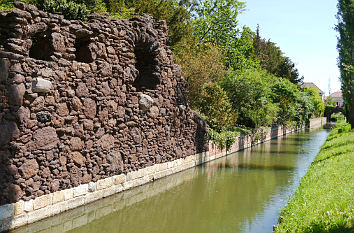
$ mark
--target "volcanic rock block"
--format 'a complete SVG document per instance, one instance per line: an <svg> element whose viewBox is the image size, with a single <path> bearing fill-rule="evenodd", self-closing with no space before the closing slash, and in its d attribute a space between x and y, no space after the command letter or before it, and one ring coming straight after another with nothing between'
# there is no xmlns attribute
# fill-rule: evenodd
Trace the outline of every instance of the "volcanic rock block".
<svg viewBox="0 0 354 233"><path fill-rule="evenodd" d="M49 81L42 78L36 78L32 83L32 91L34 92L41 93L45 93L50 92L50 91L52 88L52 83Z"/></svg>
<svg viewBox="0 0 354 233"><path fill-rule="evenodd" d="M148 95L144 94L140 94L139 105L139 107L143 110L147 110L151 108L154 102L154 100Z"/></svg>

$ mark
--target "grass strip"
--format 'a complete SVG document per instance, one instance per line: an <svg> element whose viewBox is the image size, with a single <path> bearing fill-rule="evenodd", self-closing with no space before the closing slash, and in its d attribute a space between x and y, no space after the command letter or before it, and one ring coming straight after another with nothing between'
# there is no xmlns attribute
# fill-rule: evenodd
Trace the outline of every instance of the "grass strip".
<svg viewBox="0 0 354 233"><path fill-rule="evenodd" d="M316 233L320 232L343 233L354 233L354 130L350 130L350 126L341 118L338 122L336 126L332 131L305 175L302 179L300 185L281 214L283 215L279 218L279 226L278 224L273 232L295 232Z"/></svg>

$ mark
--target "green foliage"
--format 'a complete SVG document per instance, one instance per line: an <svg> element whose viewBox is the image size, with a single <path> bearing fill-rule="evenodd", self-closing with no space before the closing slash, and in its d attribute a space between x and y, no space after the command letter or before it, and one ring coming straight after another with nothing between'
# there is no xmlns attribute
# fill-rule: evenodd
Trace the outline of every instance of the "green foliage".
<svg viewBox="0 0 354 233"><path fill-rule="evenodd" d="M237 121L237 125L242 125L251 128L258 128L262 126L270 126L275 121L278 110L278 106L271 101L271 90L269 87L269 81L266 72L261 70L247 70L240 73L233 72L227 75L221 83L223 88L225 89L232 104L233 109L237 112L239 117Z"/></svg>
<svg viewBox="0 0 354 233"><path fill-rule="evenodd" d="M169 27L169 36L171 40L171 45L174 45L182 40L182 39L191 34L190 27L189 23L190 15L186 6L187 3L182 4L182 2L177 0L105 0L107 10L113 17L120 18L130 18L134 16L140 15L144 13L150 14L157 20L166 20L167 24Z"/></svg>
<svg viewBox="0 0 354 233"><path fill-rule="evenodd" d="M329 117L330 113L337 107L330 105L325 105L324 114L324 116Z"/></svg>
<svg viewBox="0 0 354 233"><path fill-rule="evenodd" d="M353 67L354 61L354 4L353 0L338 0L338 12L337 14L338 24L336 25L336 29L339 34L337 45L337 48L339 53L338 66L340 70L340 81L341 79L343 98L345 103L345 107L347 118L350 123L352 128L354 128L354 71Z"/></svg>
<svg viewBox="0 0 354 233"><path fill-rule="evenodd" d="M315 111L314 104L311 97L305 92L301 92L300 98L297 101L297 110L296 121L301 125L305 123L313 116L313 112Z"/></svg>
<svg viewBox="0 0 354 233"><path fill-rule="evenodd" d="M224 50L226 54L225 61L226 65L236 71L242 71L250 69L257 69L260 67L258 61L254 57L254 50L253 43L252 34L251 30L247 27L243 27L243 31L241 33L240 37L233 41L227 44Z"/></svg>
<svg viewBox="0 0 354 233"><path fill-rule="evenodd" d="M327 97L324 101L324 105L327 106L327 105L330 106L336 106L336 101L334 101L332 97L328 96L330 97Z"/></svg>
<svg viewBox="0 0 354 233"><path fill-rule="evenodd" d="M244 3L236 0L203 0L195 10L196 14L192 21L193 33L197 38L199 43L213 43L221 49L225 55L224 61L227 66L237 70L248 69L256 67L257 63L252 59L253 49L253 42L250 28L244 27L242 33L238 28L237 16L244 10Z"/></svg>
<svg viewBox="0 0 354 233"><path fill-rule="evenodd" d="M4 0L0 0L0 11L3 11L12 9L14 7L12 1Z"/></svg>
<svg viewBox="0 0 354 233"><path fill-rule="evenodd" d="M238 14L242 11L244 7L244 3L236 0L202 0L196 9L195 8L196 15L193 20L193 25L194 33L197 37L200 42L212 43L216 43L218 46L223 47L228 44L237 39L238 32L237 25L237 18Z"/></svg>
<svg viewBox="0 0 354 233"><path fill-rule="evenodd" d="M354 131L350 129L350 125L345 122L342 116L335 128L331 132L325 143L322 147L320 153L316 156L315 160L311 165L306 174L302 179L300 185L282 213L283 217L281 223L276 227L275 233L286 232L338 232L345 233L353 232L354 226L354 202L352 192L354 188L354 170L352 169L354 165L353 155L354 147Z"/></svg>
<svg viewBox="0 0 354 233"><path fill-rule="evenodd" d="M335 127L331 132L330 136L329 136L328 140L330 140L336 137L340 136L341 133L351 132L351 128L349 124L345 122L345 119L343 115L344 114L338 113L332 115L332 118L336 119L337 122Z"/></svg>
<svg viewBox="0 0 354 233"><path fill-rule="evenodd" d="M137 16L135 12L135 9L133 8L128 8L122 7L118 10L120 11L110 13L110 17L112 18L121 19L129 19Z"/></svg>
<svg viewBox="0 0 354 233"><path fill-rule="evenodd" d="M101 0L22 0L23 2L37 6L41 10L51 13L58 14L62 14L67 19L75 19L86 20L88 15L92 13L97 13L106 12L105 3ZM13 0L3 0L7 5L12 6Z"/></svg>
<svg viewBox="0 0 354 233"><path fill-rule="evenodd" d="M259 34L259 27L257 27L256 33L254 37L254 42L253 44L255 52L255 55L260 61L261 66L269 72L274 75L280 77L290 80L293 84L298 84L302 82L303 77L299 77L298 71L295 67L295 65L289 58L285 56L281 50L275 43L268 40L262 39Z"/></svg>
<svg viewBox="0 0 354 233"><path fill-rule="evenodd" d="M81 4L70 1L64 0L45 0L43 4L42 9L47 12L58 14L62 14L67 19L77 19L86 20L88 15L91 12L87 9L85 4Z"/></svg>
<svg viewBox="0 0 354 233"><path fill-rule="evenodd" d="M310 97L312 102L314 105L314 115L315 117L319 117L323 115L324 109L324 105L320 96L319 95L318 89L314 87L305 87L304 90L306 94Z"/></svg>
<svg viewBox="0 0 354 233"><path fill-rule="evenodd" d="M225 130L225 131L218 132L212 129L209 129L207 133L208 134L207 139L217 145L222 149L226 148L228 150L235 141L236 137L240 134L238 132L234 131Z"/></svg>
<svg viewBox="0 0 354 233"><path fill-rule="evenodd" d="M202 88L205 83L213 82L217 82L221 80L226 73L226 69L223 62L223 55L219 49L211 44L199 45L198 47L192 37L182 41L176 48L175 53L175 57L176 63L180 64L182 67L184 77L187 82L188 94L188 98L190 102L192 107L197 107L197 103L201 97Z"/></svg>
<svg viewBox="0 0 354 233"><path fill-rule="evenodd" d="M289 125L293 122L298 120L297 115L299 111L299 103L301 98L301 94L299 90L296 85L290 82L289 80L280 78L273 77L272 79L271 86L273 103L278 104L279 110L277 116L277 124L282 125Z"/></svg>
<svg viewBox="0 0 354 233"><path fill-rule="evenodd" d="M208 83L204 84L201 93L200 98L198 102L198 109L210 127L218 132L225 130L230 127L234 125L236 120L236 115L232 108L231 104L225 92L218 84L214 82L215 83Z"/></svg>

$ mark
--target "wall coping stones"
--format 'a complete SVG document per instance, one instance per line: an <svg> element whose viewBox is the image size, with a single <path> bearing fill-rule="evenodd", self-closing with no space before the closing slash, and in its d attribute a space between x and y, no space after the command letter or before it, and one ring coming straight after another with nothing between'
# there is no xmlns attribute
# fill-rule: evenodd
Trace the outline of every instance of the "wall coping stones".
<svg viewBox="0 0 354 233"><path fill-rule="evenodd" d="M304 127L300 128L290 129L279 127L276 135L272 134L272 128L268 129L262 140L252 143L250 135L244 138L246 142L242 146L237 143L231 146L231 151L222 150L209 142L210 151L188 156L172 161L158 164L125 174L117 175L86 184L83 184L73 188L55 192L50 194L41 196L29 201L19 201L15 203L0 206L0 232L28 224L60 213L77 207L82 206L111 195L148 183L152 181L193 167L227 155L234 152L244 149L271 139L304 129ZM310 129L318 128L326 123L326 118L310 119ZM84 220L83 224L88 221Z"/></svg>

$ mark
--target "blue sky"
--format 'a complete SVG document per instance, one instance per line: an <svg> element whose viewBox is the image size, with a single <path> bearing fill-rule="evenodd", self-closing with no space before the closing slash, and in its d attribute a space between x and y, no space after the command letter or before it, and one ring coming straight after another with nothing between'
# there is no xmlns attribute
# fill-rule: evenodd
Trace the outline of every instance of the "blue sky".
<svg viewBox="0 0 354 233"><path fill-rule="evenodd" d="M245 25L255 31L258 23L260 26L260 35L264 38L269 39L277 44L281 49L296 65L299 71L300 75L305 77L304 81L309 82L313 82L328 95L328 82L330 78L331 92L340 90L339 73L337 66L337 60L338 54L336 49L337 39L337 34L334 27L337 22L335 17L337 10L337 0L299 0L295 1L283 0L244 0L246 3L246 9L239 17L239 26Z"/></svg>

